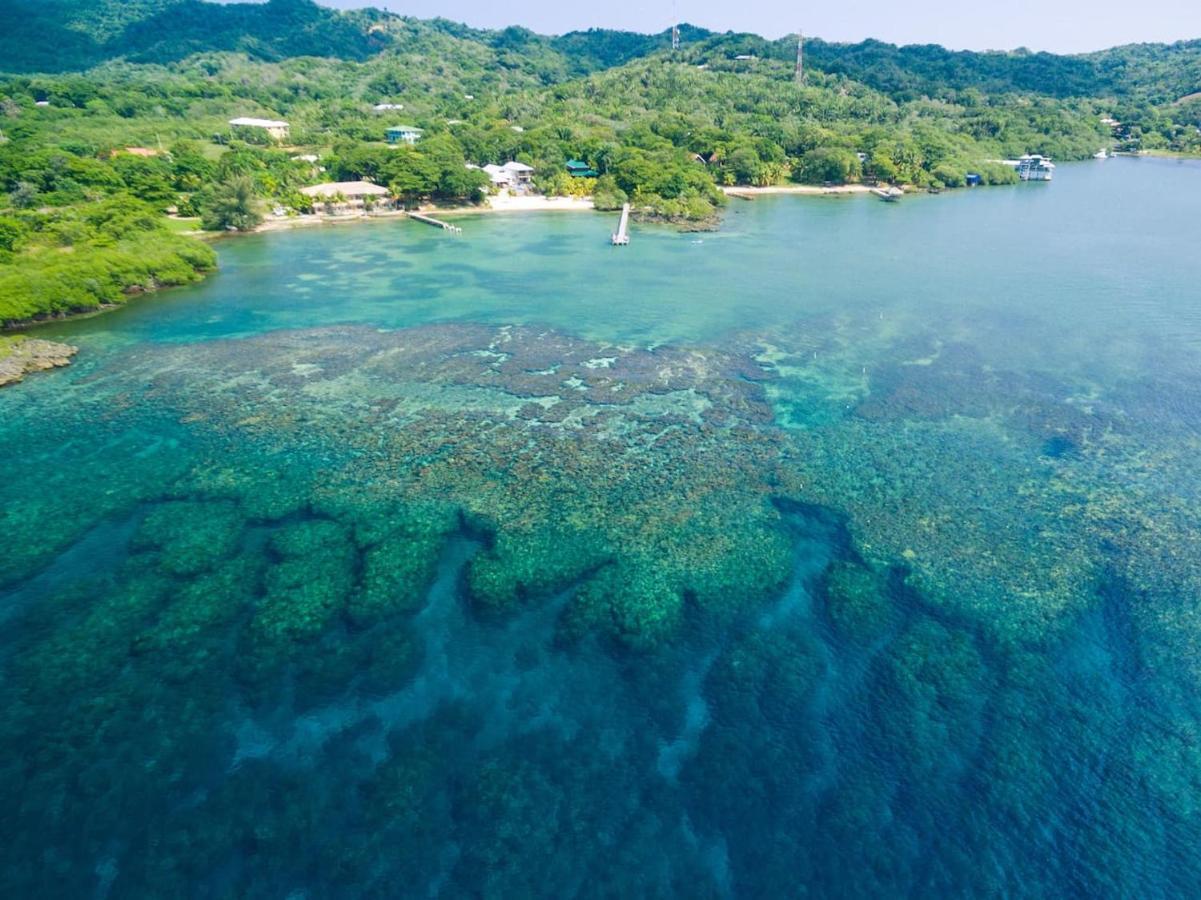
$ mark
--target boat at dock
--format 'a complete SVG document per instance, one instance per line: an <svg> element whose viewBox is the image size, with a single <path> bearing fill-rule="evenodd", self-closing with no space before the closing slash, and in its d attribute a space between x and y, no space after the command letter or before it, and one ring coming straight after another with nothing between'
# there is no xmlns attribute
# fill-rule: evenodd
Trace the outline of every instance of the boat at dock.
<svg viewBox="0 0 1201 900"><path fill-rule="evenodd" d="M1051 181L1056 167L1050 158L1035 154L1026 154L1014 162L1020 181Z"/></svg>

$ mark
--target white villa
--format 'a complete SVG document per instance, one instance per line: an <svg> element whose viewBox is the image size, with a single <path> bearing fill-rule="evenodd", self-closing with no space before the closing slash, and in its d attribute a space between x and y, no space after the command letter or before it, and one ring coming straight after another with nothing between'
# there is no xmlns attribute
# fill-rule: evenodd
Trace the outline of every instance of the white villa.
<svg viewBox="0 0 1201 900"><path fill-rule="evenodd" d="M286 121L265 119L250 117L239 117L230 120L229 124L232 130L236 133L240 131L263 131L273 140L280 141L287 140L289 133L289 125Z"/></svg>
<svg viewBox="0 0 1201 900"><path fill-rule="evenodd" d="M510 161L502 165L489 164L482 167L483 171L488 175L494 187L499 188L509 188L525 186L531 183L534 170L531 166L515 161Z"/></svg>

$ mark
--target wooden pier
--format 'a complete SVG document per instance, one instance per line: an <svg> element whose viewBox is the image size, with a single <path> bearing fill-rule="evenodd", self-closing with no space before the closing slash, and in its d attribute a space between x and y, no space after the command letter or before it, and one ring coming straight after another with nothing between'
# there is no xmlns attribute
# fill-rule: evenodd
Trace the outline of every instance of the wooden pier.
<svg viewBox="0 0 1201 900"><path fill-rule="evenodd" d="M624 203L622 210L618 230L611 237L611 243L615 246L629 245L628 222L630 210L630 203Z"/></svg>
<svg viewBox="0 0 1201 900"><path fill-rule="evenodd" d="M408 216L417 221L457 234L463 233L461 227L451 224L417 212L409 212Z"/></svg>

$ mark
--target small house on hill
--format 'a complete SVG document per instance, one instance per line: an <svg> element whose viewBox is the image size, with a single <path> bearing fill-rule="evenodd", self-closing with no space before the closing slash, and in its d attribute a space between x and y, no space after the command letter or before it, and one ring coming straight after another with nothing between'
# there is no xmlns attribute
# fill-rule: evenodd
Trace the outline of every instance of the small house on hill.
<svg viewBox="0 0 1201 900"><path fill-rule="evenodd" d="M239 117L230 120L229 124L232 131L236 134L240 133L244 135L265 133L271 140L280 141L287 140L289 133L289 125L286 121L265 119L250 117Z"/></svg>
<svg viewBox="0 0 1201 900"><path fill-rule="evenodd" d="M387 142L391 144L398 144L402 143L412 145L416 143L423 134L423 130L414 126L406 125L397 125L387 129L386 134Z"/></svg>
<svg viewBox="0 0 1201 900"><path fill-rule="evenodd" d="M567 173L572 177L597 177L598 173L587 163L579 160L569 160L566 164Z"/></svg>

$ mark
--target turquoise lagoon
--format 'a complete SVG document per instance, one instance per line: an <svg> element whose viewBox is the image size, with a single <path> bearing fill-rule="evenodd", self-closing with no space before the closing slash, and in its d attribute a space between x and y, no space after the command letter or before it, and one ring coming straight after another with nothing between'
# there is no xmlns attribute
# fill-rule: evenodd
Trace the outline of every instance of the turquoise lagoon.
<svg viewBox="0 0 1201 900"><path fill-rule="evenodd" d="M220 243L221 272L200 285L138 300L111 314L40 329L81 348L75 365L0 393L0 526L0 790L4 896L120 897L669 896L1195 896L1201 884L1201 391L1201 165L1122 159L1060 167L1055 183L963 191L886 205L864 197L733 200L720 230L700 235L636 226L629 248L609 247L607 217L563 214L466 217L461 238L397 221L242 237Z"/></svg>

